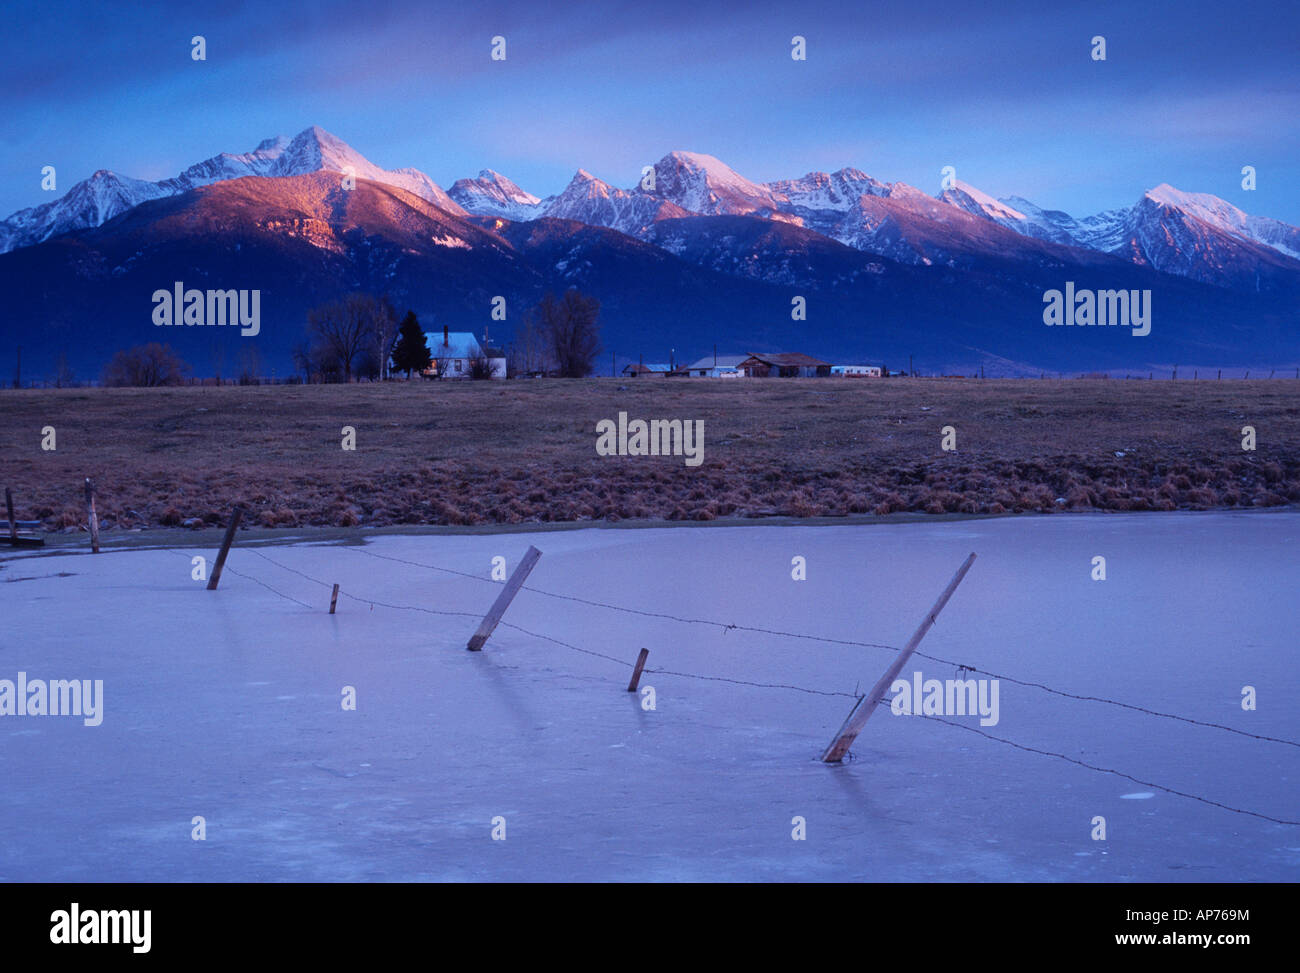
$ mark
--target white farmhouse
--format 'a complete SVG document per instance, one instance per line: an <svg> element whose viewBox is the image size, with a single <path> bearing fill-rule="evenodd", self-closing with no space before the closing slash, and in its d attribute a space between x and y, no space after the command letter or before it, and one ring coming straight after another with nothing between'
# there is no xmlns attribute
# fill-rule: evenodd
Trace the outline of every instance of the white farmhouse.
<svg viewBox="0 0 1300 973"><path fill-rule="evenodd" d="M503 351L490 347L485 348L471 332L450 332L445 326L442 333L425 333L426 344L431 354L432 364L423 374L427 377L460 378L472 378L471 368L474 361L481 358L486 359L491 369L490 378L504 380L507 376L507 362Z"/></svg>

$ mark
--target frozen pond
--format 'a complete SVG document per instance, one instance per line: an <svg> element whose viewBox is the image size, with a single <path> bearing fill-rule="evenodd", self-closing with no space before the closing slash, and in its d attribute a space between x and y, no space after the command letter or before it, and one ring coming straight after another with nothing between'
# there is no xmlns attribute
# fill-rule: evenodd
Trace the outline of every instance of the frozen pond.
<svg viewBox="0 0 1300 973"><path fill-rule="evenodd" d="M874 525L597 529L521 534L384 536L358 544L236 544L217 593L191 578L190 554L216 555L210 547L158 549L11 556L1 574L0 678L103 680L102 723L90 727L78 716L0 715L0 881L838 880L1295 881L1300 878L1300 827L1237 813L928 720L877 710L842 766L817 759L853 705L895 658L892 650L669 619L662 615L901 647L968 552L979 555L920 652L1082 696L1099 696L1261 735L1300 741L1298 622L1300 512L1032 517ZM996 725L974 716L945 716L955 724L1268 817L1300 821L1300 748L1000 681ZM544 551L528 586L653 614L634 614L523 590L510 608L502 625L479 654L464 646L502 586L490 578L496 555L512 570L530 543ZM649 666L713 679L647 671L655 708L625 689L639 647L650 649ZM955 667L913 658L903 674L953 680ZM338 615L327 614L331 583L342 584ZM192 840L195 815L205 818L206 841ZM806 581L792 579L794 557L806 559ZM1245 686L1254 687L1258 709L1242 710ZM618 660L583 653L536 636L542 634ZM356 710L343 709L344 686L355 689ZM1092 580L1097 556L1105 558L1106 580ZM799 816L807 839L791 838Z"/></svg>

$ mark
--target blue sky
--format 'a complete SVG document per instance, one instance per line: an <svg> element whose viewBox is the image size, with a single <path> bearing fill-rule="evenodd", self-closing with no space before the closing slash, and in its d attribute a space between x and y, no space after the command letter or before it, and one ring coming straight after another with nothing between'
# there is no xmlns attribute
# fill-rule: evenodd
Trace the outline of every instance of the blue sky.
<svg viewBox="0 0 1300 973"><path fill-rule="evenodd" d="M943 165L991 195L1017 195L1079 216L1130 203L1159 182L1220 196L1249 212L1300 224L1300 5L1251 2L907 3L680 3L675 0L599 4L375 2L196 4L8 3L0 49L0 216L54 198L40 190L40 168L54 163L61 193L100 167L147 180L165 177L221 151L248 151L264 138L320 124L381 166L421 168L442 186L492 167L540 196L560 191L580 166L621 187L633 185L643 167L674 148L710 153L757 182L854 165L878 178L937 192ZM1107 61L1091 61L1089 40L1100 33L1107 40ZM807 37L808 61L790 59L790 38ZM506 36L507 61L489 59L490 38ZM208 61L191 61L190 38L206 37ZM1258 190L1242 190L1240 169L1257 167Z"/></svg>

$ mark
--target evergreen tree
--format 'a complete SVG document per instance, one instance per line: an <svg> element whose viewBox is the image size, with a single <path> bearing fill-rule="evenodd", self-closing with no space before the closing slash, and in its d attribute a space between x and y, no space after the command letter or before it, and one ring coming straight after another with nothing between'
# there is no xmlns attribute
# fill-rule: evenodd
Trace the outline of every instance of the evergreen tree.
<svg viewBox="0 0 1300 973"><path fill-rule="evenodd" d="M393 366L399 370L405 370L409 379L412 371L422 371L430 366L432 360L424 334L413 311L408 310L399 327L398 339L392 353Z"/></svg>

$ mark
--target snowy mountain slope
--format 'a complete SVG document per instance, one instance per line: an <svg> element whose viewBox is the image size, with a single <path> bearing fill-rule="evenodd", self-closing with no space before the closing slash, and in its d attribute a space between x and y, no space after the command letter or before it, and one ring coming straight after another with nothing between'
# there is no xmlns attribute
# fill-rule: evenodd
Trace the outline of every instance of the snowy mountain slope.
<svg viewBox="0 0 1300 973"><path fill-rule="evenodd" d="M854 168L844 168L834 173L812 172L799 179L778 181L767 184L767 188L778 198L782 211L795 217L802 226L833 237L834 229L847 213L853 210L861 196L887 196L891 187Z"/></svg>
<svg viewBox="0 0 1300 973"><path fill-rule="evenodd" d="M908 263L958 265L974 257L993 256L1028 265L1077 260L1077 256L1041 249L1044 245L1092 251L1198 281L1235 289L1292 293L1300 287L1300 229L1280 221L1252 216L1216 196L1181 191L1164 183L1147 192L1135 205L1082 218L1042 208L1017 196L997 199L962 181L934 197L901 182L884 183L853 167L767 183L751 181L713 155L674 150L655 163L653 189L619 189L581 169L560 195L540 199L493 170L483 169L477 178L457 180L449 194L417 169L383 170L334 135L314 126L291 138L269 138L247 153L222 153L159 182L145 182L102 169L57 200L14 214L0 224L0 254L77 230L97 227L147 201L175 195L223 181L247 177L286 178L320 172L340 172L403 189L455 216L524 222L544 217L578 222L697 251L681 233L654 233L657 222L695 216L756 218L800 226L862 251ZM754 254L741 242L726 260L742 261L745 276L765 278L763 262L772 261L771 280L789 275L772 241L796 238L775 235Z"/></svg>
<svg viewBox="0 0 1300 973"><path fill-rule="evenodd" d="M1125 216L1118 245L1108 250L1136 263L1205 283L1245 290L1294 289L1296 277L1300 276L1300 261L1279 248L1256 239L1249 218L1215 197L1201 197L1221 204L1243 220L1235 226L1230 214L1190 202L1187 209L1177 200L1177 191L1166 192L1160 187L1146 194ZM1273 228L1275 239L1294 244L1300 231L1280 223Z"/></svg>
<svg viewBox="0 0 1300 973"><path fill-rule="evenodd" d="M964 207L931 196L902 182L891 184L888 194L881 196L863 195L832 229L830 235L847 245L907 263L958 265L973 255L1023 260L1030 263L1039 263L1045 258L1059 262L1069 258L1068 252L1055 253L1045 241L1023 235L994 220L975 203L980 212L977 216Z"/></svg>
<svg viewBox="0 0 1300 973"><path fill-rule="evenodd" d="M1135 263L1207 283L1256 291L1279 278L1300 276L1300 228L1270 218L1251 216L1217 196L1182 191L1164 183L1146 192L1135 205L1076 219L1061 211L1046 211L1017 196L998 201L1021 215L1020 221L981 207L966 209L1025 235L1120 256Z"/></svg>
<svg viewBox="0 0 1300 973"><path fill-rule="evenodd" d="M770 215L782 211L787 198L768 187L750 181L713 156L694 152L673 151L654 164L655 187L651 194L670 201L685 211L701 215Z"/></svg>
<svg viewBox="0 0 1300 973"><path fill-rule="evenodd" d="M580 169L562 193L553 199L545 209L544 215L549 218L572 220L594 226L608 227L639 238L653 222L660 219L682 217L694 214L672 202L638 190L621 190Z"/></svg>
<svg viewBox="0 0 1300 973"><path fill-rule="evenodd" d="M476 179L458 179L448 191L448 195L466 211L475 215L497 217L518 221L524 221L538 218L550 203L554 202L554 197L543 200L524 190L504 176L490 169L483 169Z"/></svg>
<svg viewBox="0 0 1300 973"><path fill-rule="evenodd" d="M121 176L108 170L98 170L91 177L78 183L64 196L43 205L18 211L0 224L0 253L35 244L70 230L97 226L145 201L173 194L171 190L158 184Z"/></svg>
<svg viewBox="0 0 1300 973"><path fill-rule="evenodd" d="M1022 234L1066 245L1083 245L1081 241L1086 231L1080 221L1061 210L1046 210L1020 196L1003 197L997 201L1020 214L1020 221L1009 226ZM1102 214L1091 219L1096 220L1096 232L1102 234L1106 231L1102 224L1109 228L1117 218L1115 214L1123 211L1116 211L1109 214Z"/></svg>
<svg viewBox="0 0 1300 973"><path fill-rule="evenodd" d="M262 141L252 152L239 154L223 153L190 167L176 177L154 182L132 179L103 169L75 185L66 195L50 203L19 211L0 223L0 254L75 230L96 227L146 201L179 194L211 183L248 176L289 177L323 171L350 172L359 178L385 183L409 191L453 214L464 216L467 212L425 174L415 169L384 170L371 162L340 139L314 125L291 139L281 136Z"/></svg>
<svg viewBox="0 0 1300 973"><path fill-rule="evenodd" d="M812 172L798 179L775 181L765 186L782 201L784 210L797 213L802 210L819 213L826 212L848 212L862 194L881 196L888 194L889 186L853 167L847 167L832 173Z"/></svg>
<svg viewBox="0 0 1300 973"><path fill-rule="evenodd" d="M1013 229L1028 220L1025 214L969 185L958 180L948 189L942 191L937 198L944 202L954 205L974 215L983 216Z"/></svg>
<svg viewBox="0 0 1300 973"><path fill-rule="evenodd" d="M1213 228L1274 248L1286 256L1300 259L1300 229L1276 220L1248 215L1221 198L1208 194L1183 192L1167 184L1161 184L1145 194L1144 198L1168 209L1175 209Z"/></svg>

